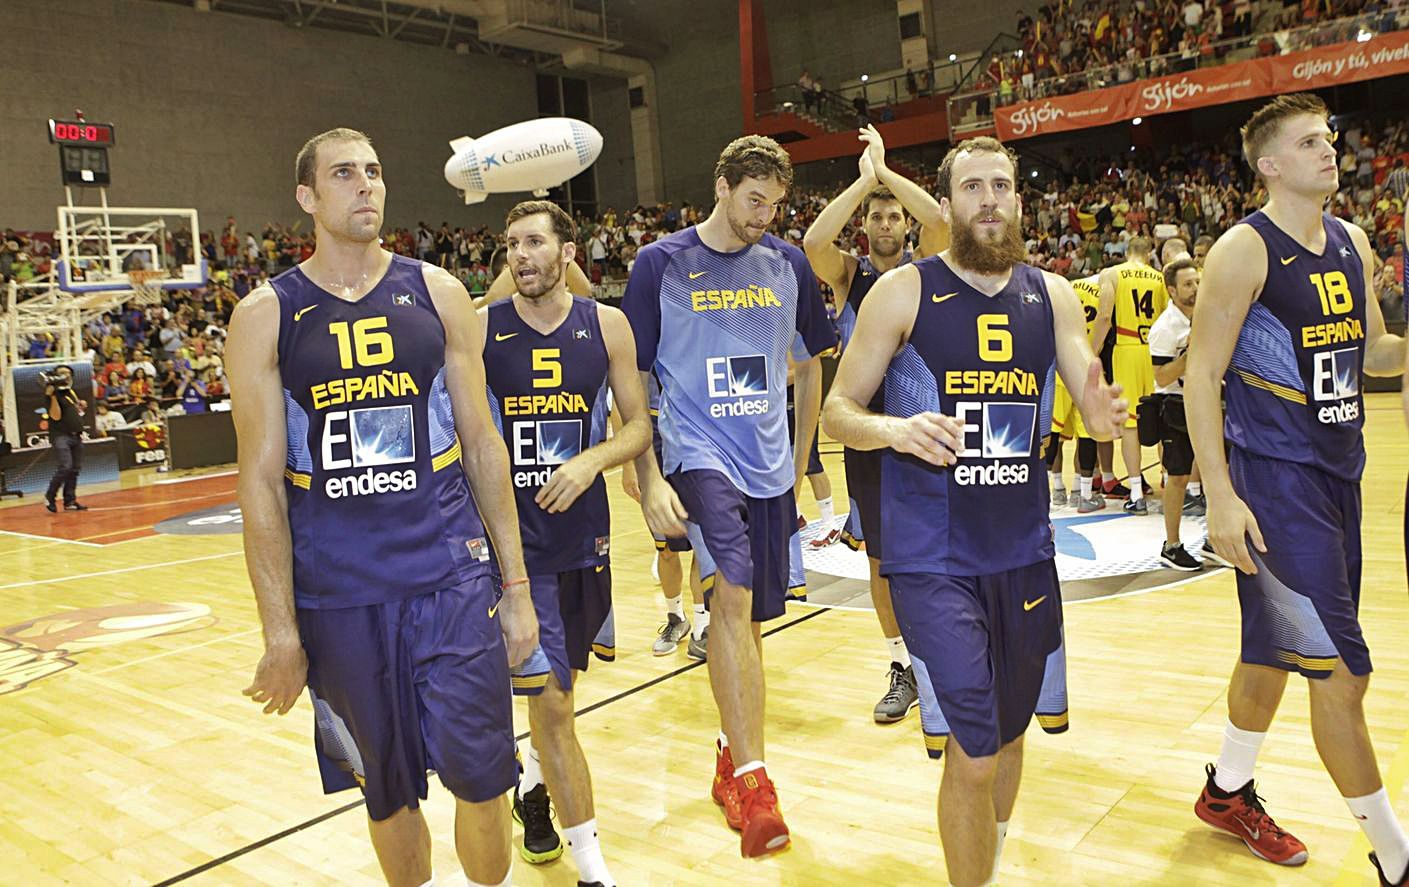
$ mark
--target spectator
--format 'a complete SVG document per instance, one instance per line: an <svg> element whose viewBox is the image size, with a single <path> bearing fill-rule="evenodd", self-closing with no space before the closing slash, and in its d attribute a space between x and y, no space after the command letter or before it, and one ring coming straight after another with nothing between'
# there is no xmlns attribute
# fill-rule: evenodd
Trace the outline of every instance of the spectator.
<svg viewBox="0 0 1409 887"><path fill-rule="evenodd" d="M151 380L142 366L137 366L127 387L128 398L134 401L142 401L152 395L152 385Z"/></svg>
<svg viewBox="0 0 1409 887"><path fill-rule="evenodd" d="M109 437L113 431L120 430L129 426L121 413L111 409L106 401L98 400L96 404L95 425L97 436L102 437Z"/></svg>

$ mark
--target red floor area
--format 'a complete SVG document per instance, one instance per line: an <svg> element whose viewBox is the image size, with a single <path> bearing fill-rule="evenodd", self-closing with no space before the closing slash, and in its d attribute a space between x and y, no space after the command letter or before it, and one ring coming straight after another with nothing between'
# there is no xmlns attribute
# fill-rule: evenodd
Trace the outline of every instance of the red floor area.
<svg viewBox="0 0 1409 887"><path fill-rule="evenodd" d="M109 544L152 535L156 524L169 518L234 501L237 478L233 474L174 483L154 484L123 490L81 496L80 501L90 508L85 512L47 512L41 496L32 504L0 510L0 530L74 541Z"/></svg>

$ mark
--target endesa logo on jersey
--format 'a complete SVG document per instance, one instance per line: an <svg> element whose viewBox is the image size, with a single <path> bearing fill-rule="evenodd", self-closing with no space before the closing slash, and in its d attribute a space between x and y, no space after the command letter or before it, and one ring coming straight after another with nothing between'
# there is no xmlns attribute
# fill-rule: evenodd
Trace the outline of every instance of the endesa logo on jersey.
<svg viewBox="0 0 1409 887"><path fill-rule="evenodd" d="M1359 417L1360 409L1358 401L1360 367L1357 347L1319 352L1313 356L1313 399L1318 402L1337 401L1320 407L1316 416L1322 424L1335 424L1353 421Z"/></svg>
<svg viewBox="0 0 1409 887"><path fill-rule="evenodd" d="M762 354L707 358L706 363L706 375L710 400L710 417L717 418L766 414L769 410L769 389L767 357Z"/></svg>
<svg viewBox="0 0 1409 887"><path fill-rule="evenodd" d="M557 465L562 465L582 451L582 419L569 420L517 421L512 424L511 453L514 467L513 482L517 488L531 488L540 487L547 483Z"/></svg>
<svg viewBox="0 0 1409 887"><path fill-rule="evenodd" d="M325 472L364 467L366 472L326 479L325 494L331 499L416 490L418 473L413 469L378 471L382 467L415 461L414 411L410 404L325 413L321 447L322 468Z"/></svg>
<svg viewBox="0 0 1409 887"><path fill-rule="evenodd" d="M983 402L961 401L955 404L955 415L963 424L964 448L958 455L960 459L975 458L990 460L1021 459L1021 464L994 463L982 465L958 463L952 469L956 482L961 485L1014 485L1028 482L1030 474L1029 460L1032 455L1036 431L1037 405L1033 403L1013 402Z"/></svg>

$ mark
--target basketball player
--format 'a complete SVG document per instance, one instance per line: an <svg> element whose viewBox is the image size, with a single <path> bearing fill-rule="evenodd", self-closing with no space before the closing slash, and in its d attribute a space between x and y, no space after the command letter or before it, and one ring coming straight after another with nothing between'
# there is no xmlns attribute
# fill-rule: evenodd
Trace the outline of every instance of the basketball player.
<svg viewBox="0 0 1409 887"><path fill-rule="evenodd" d="M297 200L314 221L317 247L311 258L249 294L234 311L226 354L239 444L239 501L244 516L245 554L263 628L265 650L247 694L268 713L290 711L306 683L315 708L319 770L327 793L360 786L365 796L372 842L387 882L395 887L433 884L430 834L418 806L427 793L426 771L433 768L457 800L455 834L458 857L472 885L510 884L510 815L505 795L516 779L508 667L533 651L538 634L523 563L507 457L486 403L480 325L464 287L442 268L382 251L378 243L387 189L377 155L364 133L338 128L309 139L297 156ZM492 577L491 542L503 583L502 597Z"/></svg>
<svg viewBox="0 0 1409 887"><path fill-rule="evenodd" d="M615 885L599 848L589 770L574 730L574 683L594 652L604 660L614 659L610 564L610 519L603 471L633 458L649 445L650 428L630 327L619 310L567 292L566 269L574 264L576 225L561 207L536 199L517 204L506 217L507 263L518 294L486 308L485 365L491 408L509 451L525 561L531 581L541 647L515 677L515 692L527 695L531 740L518 793L526 840L520 853L530 862L544 862L562 853L547 817L550 791L583 884ZM608 386L624 422L618 433L607 439ZM550 849L532 846L529 821L546 826Z"/></svg>
<svg viewBox="0 0 1409 887"><path fill-rule="evenodd" d="M654 370L661 383L660 425L664 463L659 467L649 449L637 459L643 511L652 530L670 538L688 534L710 602L712 617L708 667L722 726L712 794L731 826L741 830L741 854L755 857L786 846L790 837L764 764L764 686L760 623L783 614L795 528L793 488L802 475L813 428L798 427L792 461L784 421L788 348L799 331L806 351L794 355L801 363L830 351L836 343L813 272L801 250L765 233L793 179L790 158L774 140L748 135L728 144L714 169L715 206L706 220L641 248L622 303L635 333L640 370Z"/></svg>
<svg viewBox="0 0 1409 887"><path fill-rule="evenodd" d="M1140 446L1134 409L1143 397L1154 394L1154 379L1148 344L1149 330L1154 321L1166 308L1168 297L1162 275L1151 266L1152 245L1147 237L1135 237L1129 241L1127 249L1128 260L1100 272L1100 299L1093 327L1093 341L1103 341L1113 322L1116 334L1112 357L1112 374L1115 383L1121 387L1132 410L1120 434L1121 452L1125 464L1128 495L1124 508L1129 513L1143 515L1147 513Z"/></svg>
<svg viewBox="0 0 1409 887"><path fill-rule="evenodd" d="M824 426L833 437L858 450L883 450L881 520L886 545L880 569L889 579L894 607L920 685L922 715L936 707L951 729L939 799L939 825L950 883L962 887L990 882L1020 783L1023 735L1036 706L1048 657L1061 643L1062 613L1041 448L1050 417L1054 374L1059 368L1093 435L1108 436L1129 410L1117 387L1108 386L1087 339L1080 304L1065 279L1024 264L1016 158L993 138L974 138L949 151L939 169L937 193L953 238L949 250L891 272L878 282L864 304L824 409ZM884 378L886 415L865 409Z"/></svg>
<svg viewBox="0 0 1409 887"><path fill-rule="evenodd" d="M1229 718L1222 751L1195 806L1199 819L1237 835L1257 856L1286 866L1305 863L1308 849L1266 815L1252 780L1254 762L1292 670L1309 678L1312 735L1323 763L1370 843L1382 884L1409 884L1409 843L1383 788L1361 706L1372 665L1358 620L1361 563L1359 482L1365 461L1360 375L1397 376L1404 364L1404 341L1387 333L1371 281L1373 257L1365 232L1322 211L1338 186L1336 155L1326 105L1312 94L1279 96L1255 112L1241 131L1244 157L1268 189L1268 204L1224 233L1208 254L1194 314L1185 384L1189 430L1204 475L1208 528L1217 554L1235 565L1242 616L1242 651L1228 690ZM1219 403L1222 382L1228 419ZM1224 434L1232 451L1225 462Z"/></svg>
<svg viewBox="0 0 1409 887"><path fill-rule="evenodd" d="M804 236L803 246L816 274L836 292L846 294L837 319L843 351L849 342L860 306L881 275L913 260L904 246L910 217L923 219L922 242L936 253L947 247L947 230L940 217L939 204L919 186L889 169L884 162L884 143L873 127L865 127L858 138L867 145L859 159L859 177L826 205ZM870 593L890 658L887 690L872 711L877 724L902 721L919 700L913 668L893 611L888 583L879 570L883 551L880 523L880 452L846 449L843 456L850 507L843 539L854 551L865 545L870 572ZM835 241L860 205L869 253L858 258L839 248ZM874 412L883 411L883 392L878 390L869 407Z"/></svg>
<svg viewBox="0 0 1409 887"><path fill-rule="evenodd" d="M1151 328L1148 342L1152 361L1156 395L1161 396L1161 457L1166 476L1162 498L1166 539L1161 549L1160 560L1167 568L1188 572L1198 572L1203 565L1185 549L1180 537L1180 525L1194 460L1184 414L1182 378L1186 368L1190 323L1196 301L1200 272L1194 260L1187 255L1171 261L1162 272L1170 302Z"/></svg>
<svg viewBox="0 0 1409 887"><path fill-rule="evenodd" d="M1104 495L1093 486L1093 476L1097 467L1099 446L1103 445L1109 447L1109 443L1100 444L1087 434L1078 409L1060 376L1056 380L1050 434L1046 459L1051 477L1051 504L1054 509L1067 505L1068 501L1062 474L1061 446L1063 440L1077 439L1076 453L1078 482L1077 509L1079 513L1088 513L1106 508ZM1080 302L1085 320L1087 335L1091 335L1099 304L1099 275L1094 275L1070 282ZM1093 350L1100 350L1093 340Z"/></svg>

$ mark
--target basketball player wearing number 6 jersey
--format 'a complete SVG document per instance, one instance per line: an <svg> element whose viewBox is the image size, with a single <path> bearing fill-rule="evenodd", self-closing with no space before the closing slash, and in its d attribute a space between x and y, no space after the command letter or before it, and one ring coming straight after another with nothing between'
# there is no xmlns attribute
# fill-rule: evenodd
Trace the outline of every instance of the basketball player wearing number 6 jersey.
<svg viewBox="0 0 1409 887"><path fill-rule="evenodd" d="M1100 277L1099 302L1091 340L1101 343L1114 323L1115 342L1112 352L1112 378L1121 388L1132 410L1120 434L1121 450L1126 469L1126 485L1130 491L1125 507L1129 513L1147 514L1135 411L1141 399L1154 393L1154 378L1148 343L1149 329L1168 305L1168 296L1163 276L1150 265L1153 244L1147 237L1135 237L1130 240L1127 249L1128 261L1102 271Z"/></svg>
<svg viewBox="0 0 1409 887"><path fill-rule="evenodd" d="M490 407L508 448L524 551L539 627L540 649L513 674L514 693L527 695L531 740L515 803L525 829L521 855L530 862L546 862L561 855L561 846L549 823L549 791L556 805L582 884L615 887L599 846L589 770L574 730L574 684L593 654L608 662L615 657L609 555L611 528L603 471L630 460L650 445L651 428L629 325L620 310L572 295L566 288L566 270L575 257L576 226L564 210L549 201L526 201L515 206L505 219L508 268L517 289L515 297L488 306L484 352ZM624 421L616 436L606 438L609 387Z"/></svg>
<svg viewBox="0 0 1409 887"><path fill-rule="evenodd" d="M1235 566L1242 617L1242 650L1228 689L1229 721L1217 766L1211 766L1194 810L1199 818L1240 838L1256 856L1288 866L1305 862L1309 850L1267 816L1252 780L1255 758L1280 702L1289 671L1309 678L1312 734L1322 761L1367 837L1382 884L1405 885L1409 843L1383 788L1361 705L1372 665L1358 619L1361 561L1359 482L1365 461L1360 375L1398 375L1404 363L1404 340L1387 334L1371 281L1373 257L1366 234L1322 211L1338 184L1336 157L1326 104L1311 94L1281 96L1255 112L1241 131L1245 158L1268 189L1268 203L1222 235L1208 254L1194 312L1185 382L1187 422L1205 486L1209 534L1218 555ZM1220 382L1225 387L1226 421L1220 406Z"/></svg>
<svg viewBox="0 0 1409 887"><path fill-rule="evenodd" d="M383 252L378 243L386 190L376 152L361 132L339 128L309 139L296 161L298 202L313 218L318 247L310 258L245 298L234 311L227 355L239 449L239 501L244 516L245 552L266 646L248 695L268 711L288 712L307 683L315 714L317 756L325 792L360 787L365 797L371 838L387 882L397 887L433 883L430 833L419 809L432 768L456 799L455 845L461 865L473 885L507 885L510 880L509 811L505 796L515 773L509 670L538 643L504 450L487 408L478 321L465 288L443 269ZM492 555L504 585L496 588Z"/></svg>
<svg viewBox="0 0 1409 887"><path fill-rule="evenodd" d="M937 192L952 235L949 250L890 272L874 286L863 305L824 409L824 427L833 437L858 450L883 450L880 515L886 544L880 571L889 578L895 612L920 685L922 723L945 722L949 731L939 801L939 826L950 883L962 887L990 883L1020 784L1023 736L1038 703L1048 658L1061 644L1062 616L1042 449L1050 418L1055 376L1060 371L1093 436L1109 437L1129 407L1103 379L1100 361L1091 350L1079 302L1066 280L1023 263L1016 157L994 138L974 138L950 150L939 170ZM884 379L885 414L866 409Z"/></svg>

